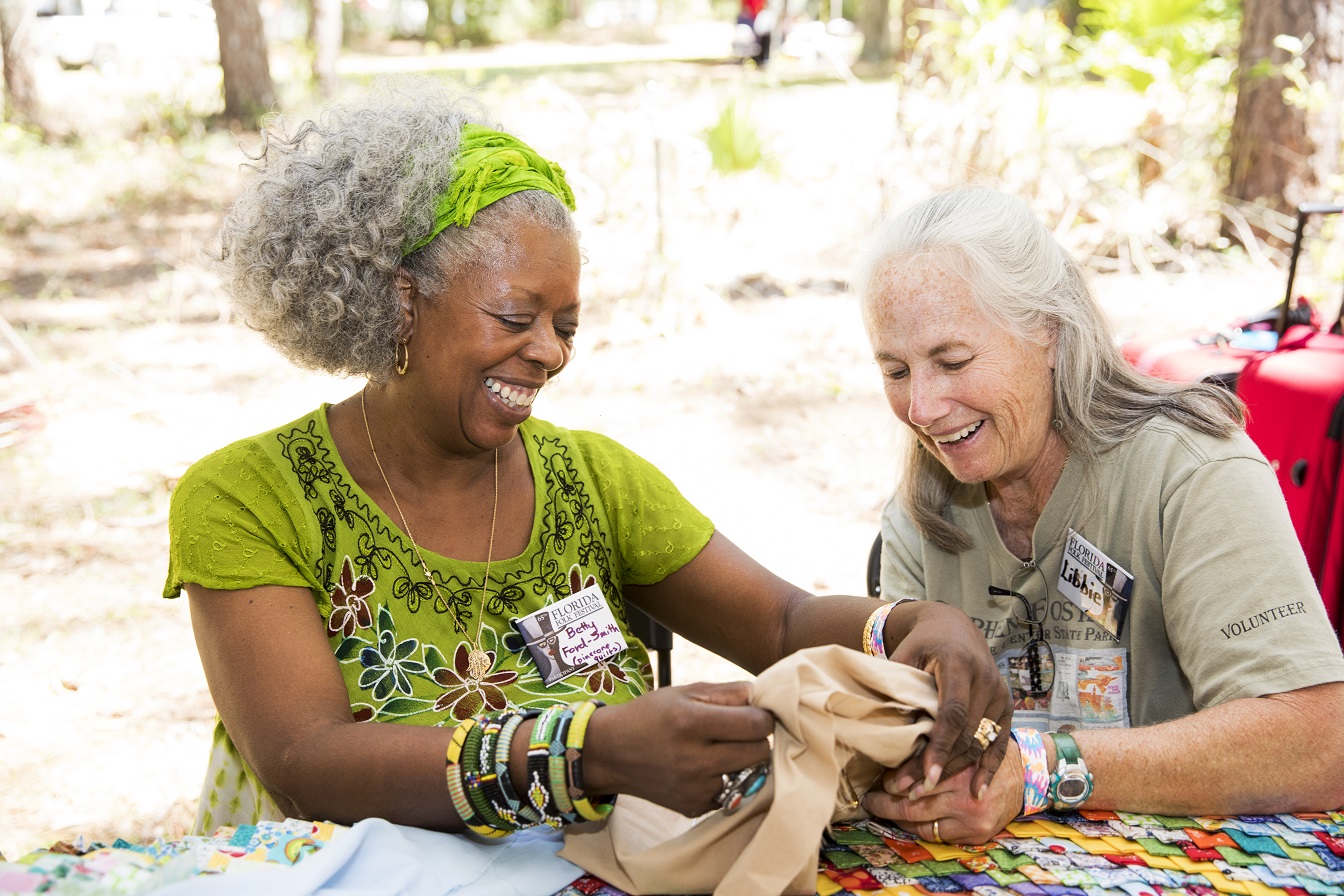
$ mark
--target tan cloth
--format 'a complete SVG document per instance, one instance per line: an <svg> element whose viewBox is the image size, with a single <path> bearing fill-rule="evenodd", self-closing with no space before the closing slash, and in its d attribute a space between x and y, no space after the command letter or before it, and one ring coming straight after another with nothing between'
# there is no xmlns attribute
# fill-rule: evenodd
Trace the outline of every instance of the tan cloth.
<svg viewBox="0 0 1344 896"><path fill-rule="evenodd" d="M815 893L817 857L827 823L866 817L857 798L878 783L883 767L897 766L913 752L917 739L929 732L938 699L931 675L838 645L806 649L783 660L760 675L752 688L752 702L777 716L773 741L773 768L767 786L732 815L717 811L695 821L643 800L622 795L607 822L568 829L561 856L631 894L676 894L705 893L759 896Z"/></svg>

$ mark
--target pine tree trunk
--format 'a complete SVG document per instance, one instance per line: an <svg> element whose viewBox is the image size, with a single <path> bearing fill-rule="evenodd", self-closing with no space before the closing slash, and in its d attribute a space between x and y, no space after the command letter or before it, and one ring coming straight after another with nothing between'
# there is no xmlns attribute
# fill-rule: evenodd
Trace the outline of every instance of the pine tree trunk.
<svg viewBox="0 0 1344 896"><path fill-rule="evenodd" d="M223 71L224 117L254 126L275 103L273 82L270 74L268 53L258 0L213 0L219 34L220 64Z"/></svg>
<svg viewBox="0 0 1344 896"><path fill-rule="evenodd" d="M1228 146L1230 195L1247 203L1261 204L1285 214L1292 214L1299 203L1317 198L1339 168L1341 132L1339 103L1344 87L1344 0L1244 0L1236 109ZM1273 46L1278 34L1306 39L1308 45L1303 55L1306 81L1323 89L1324 102L1308 110L1285 102L1282 94L1290 82L1276 70L1291 59L1289 52ZM1265 75L1265 62L1275 69Z"/></svg>
<svg viewBox="0 0 1344 896"><path fill-rule="evenodd" d="M37 90L31 33L36 7L33 0L0 0L0 52L3 56L4 98L5 119L15 123L44 130L43 117Z"/></svg>
<svg viewBox="0 0 1344 896"><path fill-rule="evenodd" d="M313 78L319 92L323 97L330 98L335 94L338 82L336 67L343 39L343 29L341 0L310 0L310 39L313 52Z"/></svg>

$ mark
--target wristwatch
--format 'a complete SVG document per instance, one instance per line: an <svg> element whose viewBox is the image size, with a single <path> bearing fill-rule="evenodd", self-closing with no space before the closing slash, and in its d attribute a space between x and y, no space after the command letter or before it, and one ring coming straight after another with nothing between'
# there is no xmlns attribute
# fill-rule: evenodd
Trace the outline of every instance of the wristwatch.
<svg viewBox="0 0 1344 896"><path fill-rule="evenodd" d="M1073 811L1086 801L1093 791L1093 775L1088 771L1075 740L1070 734L1062 732L1048 732L1054 743L1056 755L1056 765L1051 775L1050 794L1054 809L1058 811Z"/></svg>

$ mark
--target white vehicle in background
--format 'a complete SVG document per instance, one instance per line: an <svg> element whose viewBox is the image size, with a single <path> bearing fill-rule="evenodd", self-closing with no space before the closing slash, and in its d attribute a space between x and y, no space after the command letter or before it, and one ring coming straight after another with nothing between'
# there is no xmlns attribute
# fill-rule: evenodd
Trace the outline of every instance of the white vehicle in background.
<svg viewBox="0 0 1344 896"><path fill-rule="evenodd" d="M37 17L34 23L34 38L40 52L52 56L65 68L92 66L102 70L132 68L149 63L172 62L218 62L218 39L213 8L207 0L39 0Z"/></svg>

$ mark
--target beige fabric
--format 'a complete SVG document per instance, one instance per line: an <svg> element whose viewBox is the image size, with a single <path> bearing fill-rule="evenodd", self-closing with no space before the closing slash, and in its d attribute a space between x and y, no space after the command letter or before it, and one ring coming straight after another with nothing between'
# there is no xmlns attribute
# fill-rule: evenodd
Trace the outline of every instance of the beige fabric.
<svg viewBox="0 0 1344 896"><path fill-rule="evenodd" d="M776 715L772 773L766 787L731 816L718 811L695 821L637 798L622 796L607 822L568 829L560 855L631 894L715 893L736 896L771 896L815 893L817 857L827 823L866 817L856 800L879 780L882 768L896 766L913 752L917 739L928 733L938 701L933 679L925 672L837 646L804 649L763 672L752 686L752 702Z"/></svg>

